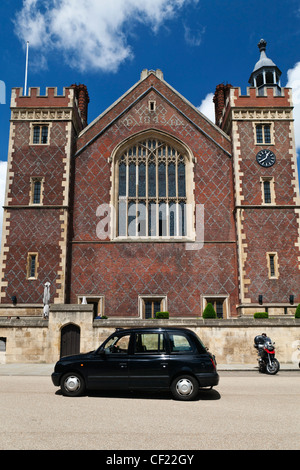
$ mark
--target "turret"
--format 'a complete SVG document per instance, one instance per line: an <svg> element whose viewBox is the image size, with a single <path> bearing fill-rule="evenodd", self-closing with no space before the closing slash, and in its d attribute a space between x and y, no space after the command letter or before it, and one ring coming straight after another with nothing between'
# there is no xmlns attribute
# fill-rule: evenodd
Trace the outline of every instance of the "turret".
<svg viewBox="0 0 300 470"><path fill-rule="evenodd" d="M249 81L250 85L258 89L258 95L261 96L266 94L265 89L268 87L273 87L275 90L275 95L281 96L281 87L280 80L281 72L273 61L267 57L266 52L266 48L267 42L262 38L258 44L260 52L260 59L256 64L250 77Z"/></svg>

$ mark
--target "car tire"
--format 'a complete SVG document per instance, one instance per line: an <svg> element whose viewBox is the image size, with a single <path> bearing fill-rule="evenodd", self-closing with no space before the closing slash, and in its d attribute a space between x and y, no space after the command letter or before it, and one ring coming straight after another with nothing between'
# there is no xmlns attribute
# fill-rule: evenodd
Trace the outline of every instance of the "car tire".
<svg viewBox="0 0 300 470"><path fill-rule="evenodd" d="M62 377L61 382L61 390L63 395L65 396L72 397L76 397L82 395L85 389L85 384L83 379L81 375L76 373L67 373Z"/></svg>
<svg viewBox="0 0 300 470"><path fill-rule="evenodd" d="M171 390L172 394L175 399L180 400L187 401L195 399L199 392L199 385L196 379L192 376L183 374L185 375L181 375L174 379L171 385Z"/></svg>

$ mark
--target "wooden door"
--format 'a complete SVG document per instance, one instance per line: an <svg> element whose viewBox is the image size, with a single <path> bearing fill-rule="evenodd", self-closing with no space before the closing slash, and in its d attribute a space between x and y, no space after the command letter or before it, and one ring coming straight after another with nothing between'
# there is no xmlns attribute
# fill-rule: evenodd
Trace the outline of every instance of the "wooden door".
<svg viewBox="0 0 300 470"><path fill-rule="evenodd" d="M62 328L61 333L61 346L60 355L61 357L80 353L80 328L76 325L72 324L68 324Z"/></svg>

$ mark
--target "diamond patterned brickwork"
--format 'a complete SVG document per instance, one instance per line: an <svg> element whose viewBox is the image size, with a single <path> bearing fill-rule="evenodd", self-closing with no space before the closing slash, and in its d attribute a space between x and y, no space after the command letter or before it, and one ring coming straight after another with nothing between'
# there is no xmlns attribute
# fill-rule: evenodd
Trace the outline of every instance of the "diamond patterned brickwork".
<svg viewBox="0 0 300 470"><path fill-rule="evenodd" d="M66 203L66 195L68 191L68 159L66 155L69 139L68 125L66 121L54 121L49 123L49 145L30 145L30 135L31 127L29 121L17 120L13 126L12 142L10 142L11 156L9 154L9 171L10 181L7 197L8 205L14 209L7 209L9 218L5 228L2 273L1 303L10 303L11 295L16 295L19 303L43 303L43 284L48 280L51 284L51 301L63 299L64 294L66 238L66 220L64 212L61 206ZM43 177L43 206L32 206L29 210L31 183L31 177ZM27 258L29 252L38 253L38 280L27 280Z"/></svg>
<svg viewBox="0 0 300 470"><path fill-rule="evenodd" d="M33 145L29 146L30 138L30 127L28 122L15 123L15 136L12 169L14 176L8 195L11 200L11 205L25 205L29 204L30 185L30 177L35 176L41 176L45 178L44 189L44 197L43 201L44 205L59 205L63 204L63 194L61 189L64 176L65 167L62 161L65 156L66 134L66 124L61 122L53 122L50 131L50 145Z"/></svg>
<svg viewBox="0 0 300 470"><path fill-rule="evenodd" d="M43 297L44 283L49 281L51 285L51 302L53 302L55 294L56 282L58 275L60 259L60 251L58 243L61 237L61 224L59 220L59 211L53 210L45 210L41 209L37 210L23 209L23 210L11 210L10 227L7 243L11 248L7 255L5 275L4 280L8 282L7 288L5 290L7 296L2 299L2 303L11 303L11 296L16 295L19 303L43 303ZM26 280L27 254L30 252L38 252L38 278L35 280Z"/></svg>
<svg viewBox="0 0 300 470"><path fill-rule="evenodd" d="M75 201L73 226L75 240L95 240L98 220L95 215L97 207L101 204L110 202L111 181L111 165L108 161L114 149L120 142L133 135L151 128L168 133L181 140L190 147L196 160L194 167L195 203L204 204L205 216L205 240L234 241L235 237L233 215L233 196L231 158L200 132L161 97L153 91L142 100L124 116L118 120L90 146L76 157L74 197ZM150 113L148 109L148 99L156 99L156 113Z"/></svg>
<svg viewBox="0 0 300 470"><path fill-rule="evenodd" d="M235 310L237 299L236 295L235 250L235 244L221 245L206 244L202 250L196 251L186 251L184 244L152 243L116 243L100 244L74 244L71 277L72 292L71 303L76 303L78 294L105 295L105 315L110 316L137 316L138 308L138 295L168 295L168 309L173 316L201 316L200 299L201 294L230 294L231 310Z"/></svg>
<svg viewBox="0 0 300 470"><path fill-rule="evenodd" d="M254 145L254 127L251 121L239 122L238 129L240 138L241 152L241 161L240 170L243 175L243 184L242 193L244 197L244 204L261 204L262 202L260 177L274 177L274 183L276 198L276 205L281 205L294 204L295 193L295 189L291 182L293 175L293 163L290 151L291 142L289 137L290 131L290 125L288 121L275 121L274 126L275 146L270 145L269 148L276 154L276 163L271 168L264 168L259 165L256 160L256 155L261 148L267 148L262 146Z"/></svg>
<svg viewBox="0 0 300 470"><path fill-rule="evenodd" d="M71 272L71 303L77 302L77 295L105 295L105 314L109 316L136 316L138 311L138 295L163 295L168 297L168 309L174 316L201 316L200 296L204 294L230 295L231 310L234 314L238 300L237 285L235 233L233 211L232 163L230 157L157 93L153 89L125 114L114 122L99 138L76 157L75 168L72 259ZM127 243L109 242L102 244L96 237L96 227L99 220L96 216L98 206L111 201L111 155L116 146L126 139L149 128L166 133L184 142L191 150L196 160L194 167L194 196L196 204L204 204L205 218L205 244L203 249L196 251L187 251L183 243ZM148 100L156 100L156 112L149 112Z"/></svg>
<svg viewBox="0 0 300 470"><path fill-rule="evenodd" d="M296 200L293 183L295 178L288 92L284 97L257 97L253 91L245 98L239 97L236 90L228 104L233 107L234 156L231 155L231 139L210 122L155 73L151 73L134 86L118 101L82 132L77 140L71 134L81 130L79 123L71 117L72 89L62 98L55 97L55 89L49 89L45 97L41 97L36 89L31 89L31 96L19 97L20 91L15 91L12 132L9 154L9 184L8 205L22 207L6 209L10 212L5 227L5 241L3 262L1 268L4 274L1 302L8 303L12 295L17 295L19 303L42 303L43 285L48 280L51 284L51 302L64 300L63 280L67 279L68 302L77 303L79 295L104 296L105 314L109 316L138 316L138 295L154 295L167 296L171 316L196 317L201 314L201 296L229 295L230 313L235 316L238 297L237 237L235 219L233 172L238 178L242 197L240 201L245 207L239 228L241 275L245 288L244 302L257 302L258 294L263 294L265 302L287 302L290 294L298 295L299 279L299 246L298 220L293 209L279 207L294 204ZM99 205L112 202L113 152L119 144L132 137L149 130L164 133L184 143L194 157L192 178L189 179L195 204L204 204L204 243L203 249L188 251L183 243L167 242L101 241L97 238L96 229L99 219L96 214ZM276 166L267 169L257 166L256 155L260 147L254 145L253 121L259 119L274 120ZM30 146L30 122L34 119L50 121L50 146ZM29 208L30 180L34 175L44 177L43 204L57 208ZM247 207L261 205L262 201L260 178L273 176L277 207L271 209ZM38 252L38 278L34 281L26 280L27 252ZM277 252L279 262L279 278L273 281L268 278L266 252ZM67 253L67 235L68 213L70 217L70 249ZM71 161L66 153L74 147L78 153ZM71 202L67 211L59 207L68 202L68 194ZM149 110L149 100L155 101L155 110ZM71 259L65 273L66 256ZM38 118L37 106L44 108Z"/></svg>
<svg viewBox="0 0 300 470"><path fill-rule="evenodd" d="M293 209L258 210L254 209L249 209L244 211L244 231L246 234L246 241L247 245L245 250L247 254L245 265L246 278L250 280L247 297L250 297L252 302L258 302L258 294L263 294L263 298L265 303L280 302L285 303L289 301L288 295L293 294L299 300L300 271L297 266L297 262L299 254L299 249L294 245L298 240L298 228L295 222L295 213ZM269 279L266 253L273 252L278 253L279 271L279 275L278 279Z"/></svg>
<svg viewBox="0 0 300 470"><path fill-rule="evenodd" d="M186 116L214 139L229 152L231 151L231 146L230 139L216 128L190 105L190 103L181 96L165 82L158 79L154 74L150 74L146 79L140 82L131 90L123 96L121 100L118 102L106 113L82 134L78 141L78 149L80 149L89 142L92 138L96 136L112 122L119 117L122 113L145 93L149 90L153 90L154 88L166 98L170 102L179 109ZM150 116L146 116L147 120Z"/></svg>

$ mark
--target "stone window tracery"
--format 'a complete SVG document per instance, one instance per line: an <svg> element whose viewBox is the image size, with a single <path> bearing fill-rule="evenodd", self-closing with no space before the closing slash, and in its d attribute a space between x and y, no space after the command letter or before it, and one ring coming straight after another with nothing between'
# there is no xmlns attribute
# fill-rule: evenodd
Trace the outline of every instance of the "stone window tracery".
<svg viewBox="0 0 300 470"><path fill-rule="evenodd" d="M116 160L116 208L117 212L116 231L116 237L188 237L187 220L187 205L188 201L187 192L187 156L173 144L158 138L146 138L135 142L123 150Z"/></svg>

